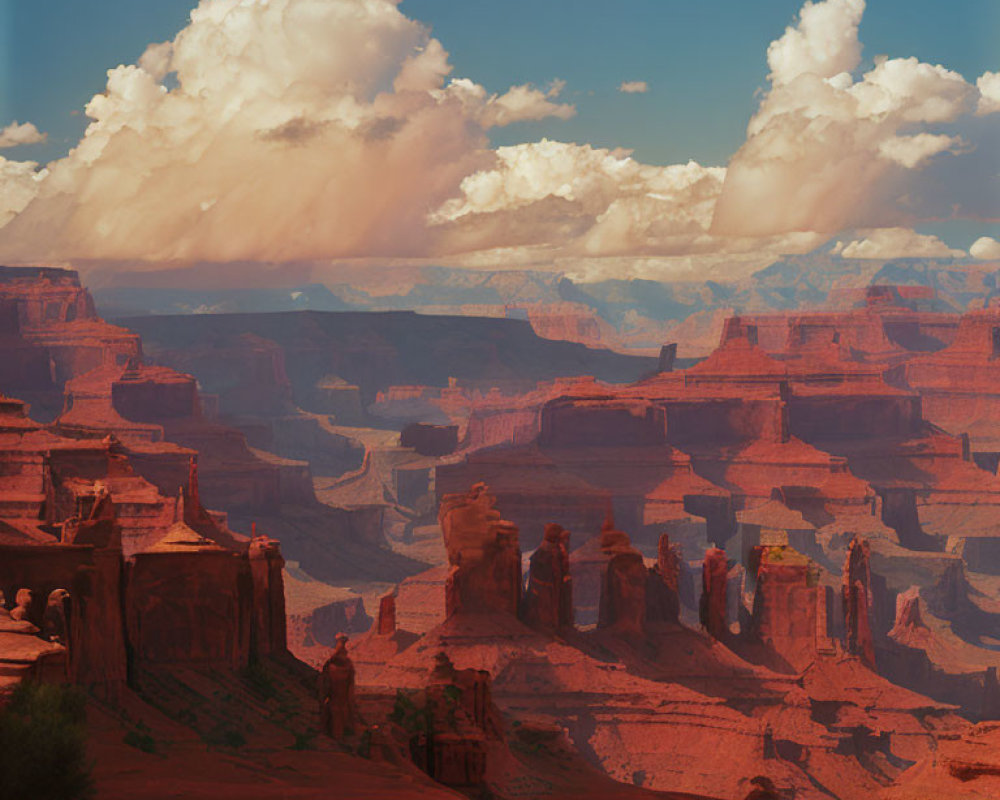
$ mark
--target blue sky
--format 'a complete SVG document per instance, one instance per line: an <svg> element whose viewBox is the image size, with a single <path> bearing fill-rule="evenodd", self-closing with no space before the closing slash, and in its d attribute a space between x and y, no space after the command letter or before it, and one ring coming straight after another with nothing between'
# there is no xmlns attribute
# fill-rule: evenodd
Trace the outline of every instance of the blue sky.
<svg viewBox="0 0 1000 800"><path fill-rule="evenodd" d="M47 141L3 149L0 168L0 257L25 259L264 260L383 258L577 269L583 274L690 275L692 270L767 263L773 256L881 233L867 245L872 252L952 255L984 236L998 237L997 154L1000 150L1000 0L822 0L811 7L802 0L504 0L401 0L399 12L428 26L467 88L441 83L438 67L388 0L353 6L353 0L275 0L226 5L225 16L203 13L180 58L193 70L191 87L144 69L139 84L117 65L136 63L149 44L168 41L188 25L194 0L44 0L0 0L0 130L14 120L34 123ZM375 97L350 94L368 81L399 77L414 52L439 82ZM89 121L82 109L108 85L102 119L87 135L88 146L41 177L26 172L26 162L53 163L80 142ZM767 47L773 42L787 60L785 77L770 85ZM528 84L544 90L556 79L565 84L557 98L509 88ZM307 134L276 149L284 124ZM633 152L635 163L625 166L599 147ZM644 81L649 91L625 95L618 89L625 81ZM252 177L230 169L234 159L256 166ZM358 142L367 125L389 135ZM503 102L532 104L507 114ZM303 106L295 86L314 92ZM513 145L510 158L489 149ZM542 139L570 144L553 150ZM213 51L189 43L214 41ZM998 241L979 252L1000 252ZM143 250L150 229L158 237Z"/></svg>
<svg viewBox="0 0 1000 800"><path fill-rule="evenodd" d="M495 144L509 144L542 137L634 149L638 159L659 165L694 159L707 164L724 164L743 140L746 122L757 105L756 90L765 85L767 44L780 35L802 5L798 0L622 0L612 3L605 0L403 0L402 11L429 25L450 53L455 75L469 77L495 91L520 83L542 84L556 77L568 82L563 97L577 106L575 118L521 123L493 131ZM17 156L45 161L63 154L78 140L87 121L81 110L90 97L104 88L107 68L135 62L149 43L171 39L186 23L192 0L100 0L94 3L77 0L0 0L0 43L3 53L0 122L30 120L50 135L49 142L22 149ZM866 64L876 55L915 56L930 63L941 63L971 78L1000 65L1000 2L995 0L871 0L860 29ZM624 80L646 80L650 88L647 94L622 95L616 88Z"/></svg>

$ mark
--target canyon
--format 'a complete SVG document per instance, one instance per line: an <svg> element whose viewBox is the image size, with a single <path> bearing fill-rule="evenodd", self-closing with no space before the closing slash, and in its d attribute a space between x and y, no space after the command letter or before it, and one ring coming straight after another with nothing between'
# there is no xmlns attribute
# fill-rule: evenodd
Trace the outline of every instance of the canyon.
<svg viewBox="0 0 1000 800"><path fill-rule="evenodd" d="M352 796L448 797L853 798L990 797L1000 793L1000 435L994 430L1000 386L1000 306L958 307L962 292L884 283L808 287L818 308L726 314L712 350L695 361L684 341L667 341L656 359L539 337L537 332L602 344L599 328L525 319L474 319L399 312L323 311L145 316L105 322L74 272L44 268L2 268L0 277L0 698L20 684L69 683L87 691L89 740L101 797L324 797L333 781ZM757 278L760 286L792 269L786 263Z"/></svg>

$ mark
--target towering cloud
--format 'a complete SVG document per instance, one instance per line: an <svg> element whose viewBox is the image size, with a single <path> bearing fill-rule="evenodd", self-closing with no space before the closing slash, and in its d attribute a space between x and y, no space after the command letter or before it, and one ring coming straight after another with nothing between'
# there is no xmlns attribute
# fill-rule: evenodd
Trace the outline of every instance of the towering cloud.
<svg viewBox="0 0 1000 800"><path fill-rule="evenodd" d="M783 36L769 45L767 52L768 64L771 70L769 77L775 87L789 84L802 75L812 75L822 78L829 78L852 71L860 61L861 46L858 40L858 29L865 7L865 0L829 0L817 3L806 2L800 13L798 26L787 28Z"/></svg>
<svg viewBox="0 0 1000 800"><path fill-rule="evenodd" d="M986 219L998 217L995 166L951 171L950 164L989 163L1000 100L998 73L985 73L973 84L952 70L911 58L879 59L860 77L863 0L806 2L797 21L768 47L769 86L728 169L689 163L655 167L635 160L629 152L546 140L490 149L488 129L528 120L571 117L576 108L559 100L564 83L516 86L499 93L452 74L448 53L425 27L401 13L397 0L203 0L174 40L150 46L138 63L109 70L106 88L85 107L92 123L75 149L46 167L0 158L0 258L9 260L286 261L373 258L432 259L471 265L531 263L592 274L632 272L639 259L662 275L697 272L697 264L761 266L781 253L808 250L843 228L876 229L844 248L856 253L952 253L943 242L911 231L921 220L959 213ZM632 80L618 87L624 92L644 92L646 83ZM22 125L0 136L31 139Z"/></svg>
<svg viewBox="0 0 1000 800"><path fill-rule="evenodd" d="M985 260L1000 260L1000 241L992 237L984 236L977 239L970 248L970 255L974 258Z"/></svg>
<svg viewBox="0 0 1000 800"><path fill-rule="evenodd" d="M852 75L862 58L857 29L864 9L864 0L829 0L804 6L798 22L768 48L771 87L748 126L747 141L733 157L711 229L718 234L763 235L802 230L832 233L844 227L883 226L918 221L929 194L950 190L937 179L920 180L918 173L936 159L980 146L995 149L995 141L969 142L956 132L944 133L939 128L969 115L979 106L980 114L988 110L993 78L982 76L978 88L944 66L923 63L914 58L879 59L858 81ZM977 210L981 216L991 216L997 209L986 207Z"/></svg>
<svg viewBox="0 0 1000 800"><path fill-rule="evenodd" d="M453 195L464 177L490 162L485 129L517 121L573 114L573 107L558 103L559 82L544 90L520 85L498 96L465 79L446 81L451 69L446 51L422 25L405 17L391 0L205 0L191 14L190 24L171 42L150 46L138 64L109 70L106 91L92 98L85 111L92 120L82 141L67 157L50 165L47 176L29 183L24 164L1 172L7 214L24 209L0 235L0 253L21 258L59 258L269 260L428 253L426 213ZM38 192L26 208L22 197L32 188ZM20 200L8 201L11 185Z"/></svg>
<svg viewBox="0 0 1000 800"><path fill-rule="evenodd" d="M4 226L26 207L36 195L40 183L48 174L44 171L39 171L37 162L25 162L13 161L0 157L0 227Z"/></svg>

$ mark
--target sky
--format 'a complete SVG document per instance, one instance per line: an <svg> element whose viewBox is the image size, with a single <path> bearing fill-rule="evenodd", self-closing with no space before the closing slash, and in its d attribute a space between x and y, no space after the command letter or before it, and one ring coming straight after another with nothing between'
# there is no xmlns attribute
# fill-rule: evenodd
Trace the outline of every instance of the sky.
<svg viewBox="0 0 1000 800"><path fill-rule="evenodd" d="M827 0L813 5L796 1L678 0L456 2L449 0L203 0L193 22L191 0L0 1L0 182L0 256L13 261L193 263L206 260L435 262L480 267L532 265L596 275L645 274L682 277L706 268L724 271L839 241L843 254L956 256L979 240L978 258L1000 258L998 225L1000 97L1000 2L985 0ZM176 39L172 48L146 49Z"/></svg>

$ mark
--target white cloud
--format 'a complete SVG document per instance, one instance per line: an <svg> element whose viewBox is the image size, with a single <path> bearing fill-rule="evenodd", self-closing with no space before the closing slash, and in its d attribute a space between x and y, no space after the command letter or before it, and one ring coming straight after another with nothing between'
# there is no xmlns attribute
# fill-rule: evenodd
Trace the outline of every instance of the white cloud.
<svg viewBox="0 0 1000 800"><path fill-rule="evenodd" d="M771 71L769 77L774 86L788 84L801 75L808 74L823 78L829 78L852 71L860 61L861 47L857 37L858 26L865 8L865 0L828 0L818 3L806 2L800 12L797 26L787 28L783 36L769 45L766 58Z"/></svg>
<svg viewBox="0 0 1000 800"><path fill-rule="evenodd" d="M495 164L464 179L460 196L444 204L430 219L441 235L436 241L438 252L467 266L479 268L553 268L584 280L605 277L639 277L686 280L734 277L765 267L783 254L808 252L820 243L823 237L808 233L759 238L713 236L707 231L725 174L724 168L703 166L695 162L665 166L646 165L633 159L628 152L546 140L498 149Z"/></svg>
<svg viewBox="0 0 1000 800"><path fill-rule="evenodd" d="M522 121L543 119L549 117L568 119L576 113L575 106L553 102L565 86L565 81L555 80L546 91L527 85L514 86L502 95L488 95L486 89L468 79L454 79L446 90L435 92L435 96L444 99L450 94L460 99L470 117L476 120L485 128L499 127Z"/></svg>
<svg viewBox="0 0 1000 800"><path fill-rule="evenodd" d="M977 111L977 115L986 115L1000 111L1000 72L986 72L977 79L976 85L980 95Z"/></svg>
<svg viewBox="0 0 1000 800"><path fill-rule="evenodd" d="M9 160L0 156L0 227L6 224L25 208L35 195L40 182L47 173L38 171L38 164L34 162L22 162Z"/></svg>
<svg viewBox="0 0 1000 800"><path fill-rule="evenodd" d="M871 230L864 239L853 241L842 247L838 244L833 250L845 258L872 259L917 258L960 258L966 255L964 251L950 248L936 236L919 234L910 229L898 227Z"/></svg>
<svg viewBox="0 0 1000 800"><path fill-rule="evenodd" d="M21 123L14 121L0 131L0 149L8 148L44 142L47 138L47 134L39 131L35 125L29 122Z"/></svg>
<svg viewBox="0 0 1000 800"><path fill-rule="evenodd" d="M972 245L969 250L970 255L974 258L984 260L1000 260L1000 241L992 237L984 236L977 239Z"/></svg>
<svg viewBox="0 0 1000 800"><path fill-rule="evenodd" d="M949 151L954 152L961 147L963 140L959 137L921 133L913 136L895 136L885 139L878 143L878 154L884 158L897 163L909 169L917 167L936 154Z"/></svg>
<svg viewBox="0 0 1000 800"><path fill-rule="evenodd" d="M953 71L912 58L880 59L859 78L861 0L827 0L803 5L798 21L767 49L771 85L747 129L747 139L726 168L691 163L662 166L643 164L624 151L546 140L490 149L488 129L543 118L567 119L577 110L559 99L565 84L519 85L498 93L453 73L447 50L425 27L402 14L395 0L203 0L174 40L149 46L137 64L109 70L106 89L85 107L92 124L71 154L40 171L30 162L0 161L0 260L313 261L364 259L490 266L532 265L586 275L721 277L764 266L782 254L808 251L841 229L879 229L843 246L841 253L956 253L938 240L904 229L920 220L922 192L951 203L947 181L919 180L969 152L989 155L960 125L1000 101L996 73L985 73L974 87ZM645 81L625 81L622 92L647 91ZM991 215L971 204L961 211L987 220Z"/></svg>
<svg viewBox="0 0 1000 800"><path fill-rule="evenodd" d="M673 251L681 238L686 245L706 232L725 171L721 168L707 168L695 163L656 167L637 162L625 151L544 140L540 142L498 148L494 167L478 171L461 181L461 196L448 201L431 217L434 224L453 228L443 233L452 248L474 249L557 242L565 249L597 254Z"/></svg>
<svg viewBox="0 0 1000 800"><path fill-rule="evenodd" d="M431 253L426 213L457 193L461 180L492 161L485 129L518 121L570 116L575 109L557 101L561 81L543 90L523 85L495 95L467 79L446 80L452 69L446 51L424 26L400 13L396 0L303 0L202 0L174 41L150 46L137 64L109 69L106 89L85 106L91 122L82 140L66 157L49 165L48 176L31 184L37 195L0 233L0 255L13 260L104 259L180 260L286 260ZM0 193L8 192L10 168L1 176ZM19 191L26 186L18 171Z"/></svg>
<svg viewBox="0 0 1000 800"><path fill-rule="evenodd" d="M873 119L888 118L894 123L934 123L954 121L961 114L972 110L976 90L959 74L940 65L930 65L911 58L883 59L858 82L846 87L846 91L857 101L855 116L860 119Z"/></svg>
<svg viewBox="0 0 1000 800"><path fill-rule="evenodd" d="M647 81L623 81L618 88L618 91L627 94L644 93L648 92L649 87Z"/></svg>
<svg viewBox="0 0 1000 800"><path fill-rule="evenodd" d="M973 111L979 92L956 72L912 58L877 58L874 67L855 81L851 74L861 61L857 30L864 7L862 0L829 0L804 6L798 26L790 29L767 50L772 84L748 126L746 142L732 158L713 222L713 233L737 235L772 235L799 230L831 233L853 227L888 227L920 221L919 209L931 195L939 199L948 188L929 178L923 185L912 177L937 157L975 149L958 134L943 134L926 127L955 122Z"/></svg>

